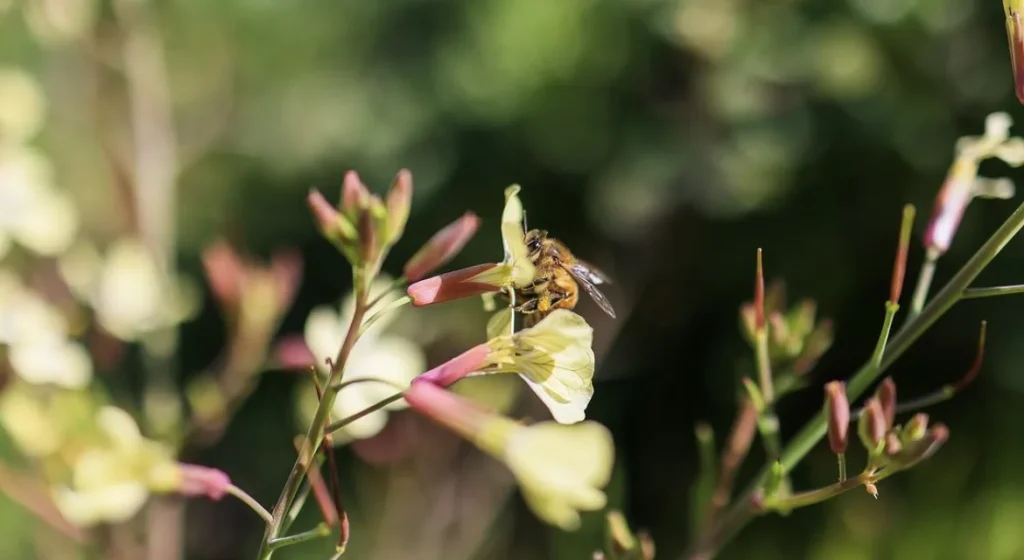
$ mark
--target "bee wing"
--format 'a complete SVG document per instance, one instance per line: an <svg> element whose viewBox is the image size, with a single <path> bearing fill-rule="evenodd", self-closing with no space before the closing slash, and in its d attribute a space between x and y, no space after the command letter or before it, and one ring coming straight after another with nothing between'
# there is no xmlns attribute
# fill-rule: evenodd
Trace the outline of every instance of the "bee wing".
<svg viewBox="0 0 1024 560"><path fill-rule="evenodd" d="M575 262L569 271L576 278L582 277L587 281L594 285L609 284L613 283L609 277L598 268L586 262L576 258Z"/></svg>
<svg viewBox="0 0 1024 560"><path fill-rule="evenodd" d="M598 305L599 307L613 318L616 316L613 308L610 302L607 298L594 284L607 283L606 277L602 275L594 275L594 270L586 265L577 263L566 269L570 274Z"/></svg>

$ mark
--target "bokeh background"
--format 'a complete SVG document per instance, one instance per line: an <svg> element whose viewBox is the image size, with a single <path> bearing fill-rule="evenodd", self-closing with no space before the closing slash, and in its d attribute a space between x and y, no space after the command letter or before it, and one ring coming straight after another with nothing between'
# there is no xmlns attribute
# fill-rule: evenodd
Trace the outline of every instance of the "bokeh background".
<svg viewBox="0 0 1024 560"><path fill-rule="evenodd" d="M612 321L586 300L577 309L593 323L598 364L596 395L587 414L614 431L619 459L609 498L638 527L650 530L662 559L678 558L688 541L690 488L697 470L693 425L707 420L723 440L736 410L738 378L753 373L750 350L739 333L738 306L752 297L755 249L763 248L768 279L784 279L791 298L812 297L836 325L837 341L813 373L810 388L789 397L778 408L786 437L821 407L821 383L849 375L870 355L881 322L902 204L918 205L910 279L921 262L920 237L959 136L982 133L985 115L1000 110L1024 120L1014 95L1000 4L982 0L302 0L168 0L137 3L156 25L167 84L177 150L176 197L165 215L173 220L178 267L204 288L202 312L182 327L177 373L182 383L216 359L224 341L224 320L202 280L201 251L221 237L253 256L296 247L304 258L302 286L280 334L300 333L312 307L342 299L349 285L346 262L317 234L304 200L311 186L337 198L344 171L354 169L380 194L401 167L412 170L416 188L410 225L385 268L393 275L428 236L469 208L483 217L481 230L452 267L500 259L498 224L504 186L519 182L530 225L547 229L617 280L607 291L620 315ZM1024 478L1020 473L1024 400L1024 301L1013 298L964 302L947 315L892 369L902 395L922 394L959 377L973 359L978 321L989 319L989 347L981 377L964 395L929 412L952 428L949 445L922 467L883 482L878 501L861 491L789 515L760 518L720 554L725 559L1024 558ZM503 468L407 412L399 412L376 442L336 449L353 526L351 558L586 559L601 544L602 516L594 513L575 534L550 529L533 519ZM43 130L29 140L53 162L58 187L72 194L80 213L82 235L102 244L132 231L119 155L131 144L131 111L122 48L130 23L106 0L0 0L0 111L9 119L40 118ZM295 395L304 377L270 368L221 441L194 459L224 470L266 505L273 502L294 459L290 438L301 431ZM187 558L204 560L252 557L263 531L259 519L237 502L190 502L185 523ZM398 326L436 363L481 340L485 315L476 301L411 312ZM936 277L940 285L1012 210L1014 202L983 201L973 204ZM39 535L18 507L1 499L0 556L34 559ZM984 284L1017 283L1024 274L1024 239L1010 245L982 278ZM834 479L834 458L822 444L794 474L797 489L826 484ZM128 400L138 388L131 360L107 380ZM324 558L333 545L329 540L282 551L282 559ZM1020 176L999 162L988 162L983 174ZM761 464L756 444L744 476ZM517 413L544 414L526 402ZM311 506L299 524L316 522Z"/></svg>

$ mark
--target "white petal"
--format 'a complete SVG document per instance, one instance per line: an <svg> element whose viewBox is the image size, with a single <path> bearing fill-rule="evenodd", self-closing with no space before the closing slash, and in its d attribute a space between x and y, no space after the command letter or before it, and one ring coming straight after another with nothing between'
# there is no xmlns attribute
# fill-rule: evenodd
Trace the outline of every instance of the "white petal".
<svg viewBox="0 0 1024 560"><path fill-rule="evenodd" d="M304 328L304 341L316 359L318 367L326 371L326 360L335 358L345 337L347 330L346 326L342 324L339 315L331 306L318 306L311 311L306 320Z"/></svg>
<svg viewBox="0 0 1024 560"><path fill-rule="evenodd" d="M46 384L50 383L70 388L82 388L88 385L93 371L90 356L83 346L75 342L52 337L39 337L25 342L18 343L10 349L9 359L14 370L25 381L35 384Z"/></svg>
<svg viewBox="0 0 1024 560"><path fill-rule="evenodd" d="M51 192L39 197L30 214L13 233L20 244L42 255L51 256L66 250L73 242L79 226L78 212L69 194L60 192Z"/></svg>

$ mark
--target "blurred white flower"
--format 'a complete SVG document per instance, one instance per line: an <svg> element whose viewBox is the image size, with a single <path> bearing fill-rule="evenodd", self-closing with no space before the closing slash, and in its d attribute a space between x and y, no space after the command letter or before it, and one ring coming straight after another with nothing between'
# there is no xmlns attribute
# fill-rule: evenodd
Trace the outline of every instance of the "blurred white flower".
<svg viewBox="0 0 1024 560"><path fill-rule="evenodd" d="M117 241L109 249L105 258L101 258L94 248L86 244L80 244L60 258L59 267L64 280L75 293L93 308L102 327L121 340L133 341L150 332L176 325L190 318L199 307L197 288L183 278L165 278L150 253L142 243L134 239L126 238Z"/></svg>
<svg viewBox="0 0 1024 560"><path fill-rule="evenodd" d="M24 16L29 28L37 40L45 44L58 44L80 38L93 27L98 11L98 4L96 0L28 0L24 8Z"/></svg>
<svg viewBox="0 0 1024 560"><path fill-rule="evenodd" d="M78 231L79 219L73 202L69 194L56 190L53 186L53 173L49 163L39 152L29 147L12 145L0 148L0 258L6 253L13 241L37 253L48 256L60 253L70 245Z"/></svg>
<svg viewBox="0 0 1024 560"><path fill-rule="evenodd" d="M364 332L352 350L346 365L343 381L371 378L384 380L399 387L405 387L426 368L426 358L420 346L405 337L385 332L402 311L394 310L383 316ZM353 312L353 301L349 296L342 304L340 313L330 306L321 306L313 309L306 321L304 332L305 342L315 359L317 367L324 373L328 372L327 360L335 357L347 333ZM332 412L334 418L341 419L361 411L396 393L398 389L385 383L373 381L356 383L345 387L337 395ZM334 434L335 444L372 437L381 431L387 423L389 410L399 410L408 406L403 398L353 422ZM313 392L304 386L300 398L300 410L304 420L310 420L316 403ZM370 295L374 296L391 284L391 279L381 277L371 286ZM375 309L382 309L402 294L395 294L384 299Z"/></svg>
<svg viewBox="0 0 1024 560"><path fill-rule="evenodd" d="M0 68L0 142L5 144L22 142L35 136L41 128L45 118L46 104L40 86L30 74L19 68ZM3 11L4 0L0 0L0 12Z"/></svg>
<svg viewBox="0 0 1024 560"><path fill-rule="evenodd" d="M15 373L26 382L37 384L55 384L70 388L79 388L87 386L93 373L91 358L82 345L67 338L67 325L63 316L44 299L21 284L19 280L10 273L0 270L0 344L8 346L7 358Z"/></svg>
<svg viewBox="0 0 1024 560"><path fill-rule="evenodd" d="M90 525L103 522L120 522L128 519L138 512L152 491L165 492L175 488L178 482L178 468L168 449L157 443L144 438L132 416L120 408L105 406L100 409L95 418L101 441L87 448L71 461L72 475L69 483L60 485L53 489L53 499L64 517L78 525Z"/></svg>

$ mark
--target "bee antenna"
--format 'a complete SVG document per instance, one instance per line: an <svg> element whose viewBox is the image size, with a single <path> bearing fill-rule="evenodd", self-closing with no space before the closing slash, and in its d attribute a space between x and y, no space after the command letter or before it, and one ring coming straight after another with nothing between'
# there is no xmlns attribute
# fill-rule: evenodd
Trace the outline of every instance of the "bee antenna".
<svg viewBox="0 0 1024 560"><path fill-rule="evenodd" d="M527 213L525 209L524 209L522 213L522 220L524 233L528 232L529 230L527 226Z"/></svg>

